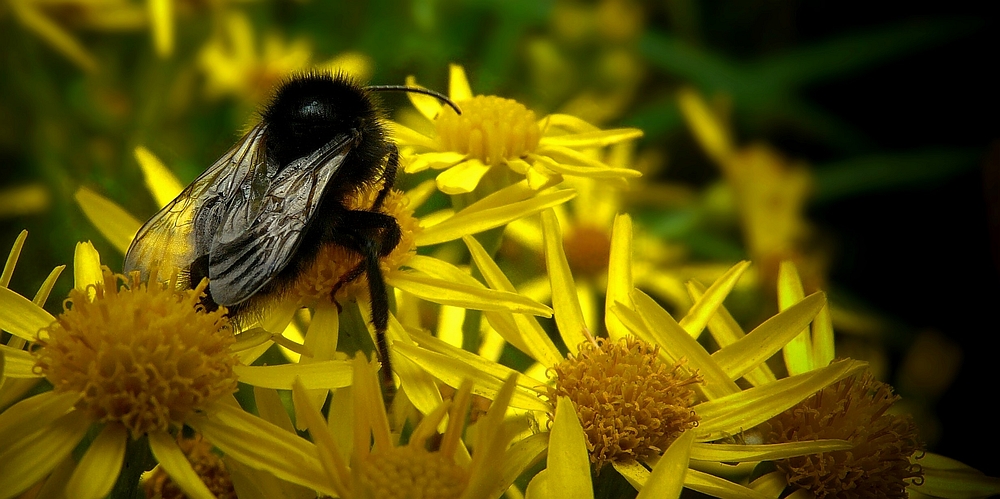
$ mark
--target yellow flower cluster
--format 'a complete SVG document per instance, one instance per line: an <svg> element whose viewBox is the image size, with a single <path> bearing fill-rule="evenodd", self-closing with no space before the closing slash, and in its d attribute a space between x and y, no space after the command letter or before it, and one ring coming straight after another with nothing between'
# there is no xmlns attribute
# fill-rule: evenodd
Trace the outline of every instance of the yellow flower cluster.
<svg viewBox="0 0 1000 499"><path fill-rule="evenodd" d="M364 257L349 247L329 243L279 298L235 324L207 298L212 283L204 280L185 290L175 273L116 275L88 242L76 247L73 288L56 317L42 308L61 268L56 269L32 301L6 288L25 239L16 241L0 283L0 324L4 329L0 385L0 496L123 497L143 479L147 493L168 496L403 498L594 497L615 480L641 497L679 497L687 490L720 498L843 497L974 497L1000 493L1000 481L923 450L912 421L894 413L891 388L872 379L866 362L836 356L830 304L822 290L808 294L798 269L819 270L799 242L809 230L801 212L809 177L765 147L738 150L697 94L683 92L679 102L696 135L732 185L752 260L700 264L634 225L624 200L640 181L627 147L643 133L630 128L604 130L568 114L537 115L523 104L504 97L474 94L462 66L450 69L449 97L462 114L427 95L409 94L413 105L428 122L387 123L406 173L426 179L409 190L389 190L378 210L398 221L401 243L378 262L392 303L387 332L396 396L387 408L373 353L372 301L364 280L345 279ZM81 208L115 248L124 253L142 224L118 205L89 189L76 193ZM727 308L727 298L762 281L777 292L777 311L747 331ZM225 81L241 67L261 69L253 53L230 54L222 41L202 52L206 72L234 60L233 69L208 78L213 92L258 96L254 89ZM265 84L309 63L304 49L270 40L265 57L286 64L237 81ZM182 186L146 148L135 150L156 202L166 205ZM360 211L373 206L380 186L370 186L349 201ZM230 37L245 38L246 26L235 17L225 24ZM629 38L627 18L610 36Z"/></svg>

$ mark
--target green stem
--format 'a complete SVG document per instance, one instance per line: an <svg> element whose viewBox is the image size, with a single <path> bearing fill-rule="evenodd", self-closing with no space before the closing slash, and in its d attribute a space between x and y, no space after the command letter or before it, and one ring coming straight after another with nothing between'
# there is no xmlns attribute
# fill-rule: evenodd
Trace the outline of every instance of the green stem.
<svg viewBox="0 0 1000 499"><path fill-rule="evenodd" d="M141 475L155 466L156 462L150 451L147 437L144 435L137 439L128 438L124 461L117 480L109 497L116 499L143 499L146 495L140 483Z"/></svg>

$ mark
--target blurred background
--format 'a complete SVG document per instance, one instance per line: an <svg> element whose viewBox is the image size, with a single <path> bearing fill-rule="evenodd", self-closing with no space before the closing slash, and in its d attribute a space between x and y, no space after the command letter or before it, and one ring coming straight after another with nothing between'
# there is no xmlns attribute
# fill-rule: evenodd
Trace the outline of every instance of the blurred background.
<svg viewBox="0 0 1000 499"><path fill-rule="evenodd" d="M999 475L997 418L985 405L992 398L1000 323L1000 153L996 65L998 22L996 7L975 2L943 2L930 7L874 8L867 2L803 2L790 0L704 1L429 0L368 2L177 0L6 0L0 6L0 243L5 253L23 228L30 232L10 287L30 297L54 265L71 264L75 242L92 239L106 264L120 270L122 258L86 219L73 198L82 185L117 202L141 220L156 212L134 155L137 145L150 149L185 183L195 178L238 138L274 85L294 71L344 66L374 84L399 84L412 74L424 86L446 92L449 62L464 65L474 92L518 99L538 114L571 113L604 128L630 126L644 129L644 139L615 157L646 175L631 186L626 205L643 233L675 250L674 265L727 263L752 258L761 278L726 302L748 329L772 313L776 262L787 258L797 262L808 290L826 289L833 304L839 355L865 359L905 397L900 407L916 416L929 449L959 459L994 476ZM731 138L731 163L722 164L689 125L680 94L702 104ZM403 96L384 98L395 119L410 123L416 114ZM73 279L64 274L53 296L64 296Z"/></svg>

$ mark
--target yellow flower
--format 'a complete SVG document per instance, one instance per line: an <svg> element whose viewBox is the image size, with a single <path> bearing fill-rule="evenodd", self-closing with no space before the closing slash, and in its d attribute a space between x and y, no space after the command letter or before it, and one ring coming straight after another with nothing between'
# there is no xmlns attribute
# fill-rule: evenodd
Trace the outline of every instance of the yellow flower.
<svg viewBox="0 0 1000 499"><path fill-rule="evenodd" d="M66 27L113 31L132 30L144 27L147 23L147 12L143 7L127 0L96 1L92 0L65 0L49 1L27 0L12 0L9 4L14 14L23 25L83 70L90 71L96 70L98 65L94 57ZM61 18L60 13L66 14Z"/></svg>
<svg viewBox="0 0 1000 499"><path fill-rule="evenodd" d="M573 116L557 114L538 119L535 113L516 101L496 96L474 96L462 66L451 65L449 97L463 110L461 115L431 96L409 93L411 100L422 115L433 122L434 134L428 136L400 124L391 127L394 137L401 149L401 158L407 172L419 172L428 169L445 170L436 177L438 189L447 194L471 193L493 166L507 166L510 171L525 176L531 188L538 189L558 183L563 175L590 177L612 182L640 176L639 172L629 169L612 167L590 156L587 151L641 137L639 129L616 129L603 131ZM506 169L495 173L498 179L505 179ZM501 186L512 182L500 181ZM415 84L411 77L407 83Z"/></svg>
<svg viewBox="0 0 1000 499"><path fill-rule="evenodd" d="M394 445L374 367L361 356L354 358L354 384L351 389L351 417L354 426L344 433L335 433L330 426L338 426L332 416L326 422L300 383L293 390L293 399L317 447L324 465L326 482L343 498L369 498L382 499L416 497L434 497L467 499L496 497L503 493L519 475L539 458L544 449L542 437L508 448L511 438L523 428L525 422L503 419L514 388L513 379L505 382L487 413L471 429L472 456L461 439L472 393L472 383L463 383L452 401L440 404L414 428L405 445ZM446 416L447 424L443 435L436 432Z"/></svg>
<svg viewBox="0 0 1000 499"><path fill-rule="evenodd" d="M127 278L100 267L99 255L90 244L79 244L74 263L75 286L58 319L6 288L0 288L0 308L5 329L26 342L33 342L34 367L28 372L10 372L12 376L46 377L54 389L20 401L0 414L0 439L6 443L0 454L5 466L0 474L0 497L10 497L28 488L57 468L61 469L44 488L58 493L64 486L66 497L105 497L117 480L127 452L133 458L132 447L148 445L163 471L190 497L212 497L171 435L187 424L214 440L219 432L234 434L258 432L263 423L227 402L236 387L236 358L231 349L235 340L224 310L208 313L198 303L205 286L204 282L193 290L177 291L170 285L140 283L136 273ZM283 475L300 473L319 466L315 456L292 444L267 445L268 441L248 440L228 452L249 461L271 452L301 471L276 471ZM91 430L96 436L75 466L67 459Z"/></svg>
<svg viewBox="0 0 1000 499"><path fill-rule="evenodd" d="M235 96L254 106L266 101L275 87L294 73L311 69L346 72L365 81L372 73L371 59L361 53L349 52L314 66L312 62L312 49L306 40L298 39L288 43L275 33L268 33L258 49L253 27L246 15L236 12L230 12L224 18L220 28L201 50L198 61L200 67L206 78L206 94L210 97Z"/></svg>
<svg viewBox="0 0 1000 499"><path fill-rule="evenodd" d="M639 488L649 480L649 466L686 428L693 432L692 465L685 475L685 486L706 493L722 493L724 497L746 497L748 488L704 472L702 468L774 455L801 455L813 448L840 449L847 443L830 441L789 446L744 446L734 450L711 443L769 419L824 387L862 368L862 362L843 362L769 386L742 390L734 381L778 350L805 327L825 303L822 295L816 295L754 331L746 342L727 352L729 357L716 359L694 340L692 331L700 334L748 264L738 264L695 301L687 315L679 322L633 286L631 263L631 224L628 216L618 216L612 236L605 320L611 342L595 342L583 317L554 214L543 212L544 239L558 333L570 354L563 356L534 318L517 314L483 313L488 322L505 340L537 361L539 366L517 375L518 385L511 406L551 416L554 409L551 395L571 400L585 429L591 463L608 462ZM396 351L451 387L465 378L473 379L488 399L511 370L429 336L411 335L422 348L399 344ZM474 238L465 238L473 258L488 284L498 289L514 289ZM661 389L646 390L652 376ZM606 368L603 373L595 373L591 360ZM656 412L645 414L645 407L654 407ZM554 390L545 386L554 382Z"/></svg>
<svg viewBox="0 0 1000 499"><path fill-rule="evenodd" d="M810 290L822 287L826 264L824 255L808 249L812 229L805 217L805 204L811 192L812 177L805 165L790 161L768 146L761 143L738 149L723 123L695 91L684 90L679 93L680 108L692 131L705 152L719 167L736 203L745 242L752 261L757 263L766 282L775 282L779 262L786 260L794 260L805 268Z"/></svg>
<svg viewBox="0 0 1000 499"><path fill-rule="evenodd" d="M941 456L922 452L915 425L910 417L894 414L891 407L900 397L893 395L891 386L875 380L868 369L861 373L829 386L764 424L760 429L766 442L790 442L811 438L840 438L852 443L849 449L810 454L776 461L777 466L793 487L806 490L818 497L904 497L929 495L936 497L985 497L1000 492L1000 479L988 477L965 465ZM806 373L823 367L834 358L833 328L829 313L825 307L809 329L805 329L783 348L786 370L790 373ZM803 287L796 266L790 262L781 262L778 280L778 302L780 308L786 309L803 301ZM742 332L719 323L713 333L716 338L740 337Z"/></svg>

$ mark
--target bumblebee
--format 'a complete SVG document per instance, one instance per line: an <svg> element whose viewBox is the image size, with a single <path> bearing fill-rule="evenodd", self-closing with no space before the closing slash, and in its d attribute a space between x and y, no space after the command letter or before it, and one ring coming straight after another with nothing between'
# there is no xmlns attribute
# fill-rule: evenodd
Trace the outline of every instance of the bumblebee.
<svg viewBox="0 0 1000 499"><path fill-rule="evenodd" d="M341 277L332 292L364 275L367 279L376 344L387 390L394 387L385 335L389 313L389 299L378 261L398 245L401 235L397 220L379 209L393 186L399 163L398 148L389 138L374 92L397 91L424 93L440 99L458 111L458 107L441 94L420 88L400 86L362 86L344 75L311 74L295 77L279 87L270 103L261 111L261 119L236 144L140 228L125 257L125 272L138 270L147 278L150 267L181 269L180 281L190 287L209 277L206 308L225 306L237 321L284 293L315 260L322 245L334 244L359 254L361 262ZM346 201L376 188L380 189L371 208L350 210Z"/></svg>

